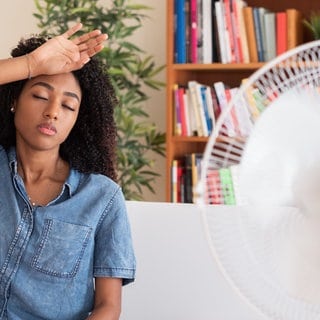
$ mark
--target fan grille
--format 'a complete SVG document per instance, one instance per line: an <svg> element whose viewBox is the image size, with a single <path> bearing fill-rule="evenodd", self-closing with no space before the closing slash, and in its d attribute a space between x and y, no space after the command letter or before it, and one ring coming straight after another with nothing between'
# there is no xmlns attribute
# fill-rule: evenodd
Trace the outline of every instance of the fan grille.
<svg viewBox="0 0 320 320"><path fill-rule="evenodd" d="M318 88L320 84L320 41L313 41L290 51L280 56L260 69L248 79L243 81L241 86L217 121L216 127L207 144L204 156L201 180L196 191L201 194L197 198L203 201L207 204L212 204L219 203L218 199L222 197L228 197L228 192L234 192L218 186L214 182L212 178L218 169L234 167L240 163L242 154L246 144L246 140L250 133L250 129L246 135L242 135L230 129L232 126L232 114L236 108L247 108L250 114L251 130L254 124L271 102L290 89L295 88Z"/></svg>

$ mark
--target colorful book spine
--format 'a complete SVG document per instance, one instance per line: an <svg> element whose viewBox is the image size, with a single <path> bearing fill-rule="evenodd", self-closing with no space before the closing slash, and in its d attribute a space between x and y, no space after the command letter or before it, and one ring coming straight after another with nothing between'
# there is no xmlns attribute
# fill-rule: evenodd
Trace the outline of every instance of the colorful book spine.
<svg viewBox="0 0 320 320"><path fill-rule="evenodd" d="M189 91L190 93L191 101L193 109L193 113L195 117L195 121L197 130L196 135L200 136L204 136L204 131L202 117L202 107L200 103L198 89L198 83L195 81L189 81L188 84Z"/></svg>
<svg viewBox="0 0 320 320"><path fill-rule="evenodd" d="M224 4L224 17L226 30L227 42L229 44L230 52L231 56L230 57L229 62L233 63L236 62L236 50L234 38L234 33L232 20L231 13L231 0L223 0Z"/></svg>
<svg viewBox="0 0 320 320"><path fill-rule="evenodd" d="M204 123L205 131L204 135L208 136L211 134L213 126L212 119L209 109L209 105L207 99L207 95L206 93L207 87L203 85L200 85L200 89L202 104L203 113L204 117L203 121L206 123Z"/></svg>
<svg viewBox="0 0 320 320"><path fill-rule="evenodd" d="M174 126L173 131L174 129L174 135L179 136L181 136L182 132L181 127L181 117L180 104L179 93L179 89L178 84L174 84L173 88L174 98L174 104L175 106L174 111L175 109L174 116Z"/></svg>
<svg viewBox="0 0 320 320"><path fill-rule="evenodd" d="M181 136L186 136L188 135L187 128L187 114L184 97L185 89L181 87L180 87L176 90L178 90L179 110L180 114L181 132Z"/></svg>
<svg viewBox="0 0 320 320"><path fill-rule="evenodd" d="M211 40L212 46L212 62L220 62L221 60L219 50L219 41L217 20L216 9L215 3L219 1L220 0L211 0L211 8L212 20L211 18L212 24L212 33L211 31L212 37L212 42Z"/></svg>
<svg viewBox="0 0 320 320"><path fill-rule="evenodd" d="M223 10L223 5L220 1L216 1L218 2L215 2L215 7L217 23L217 30L219 42L219 47L221 62L223 63L227 63L229 62L228 57L227 47L227 43L225 40L225 26Z"/></svg>
<svg viewBox="0 0 320 320"><path fill-rule="evenodd" d="M203 8L202 10L203 4L203 0L197 0L197 61L195 62L199 63L203 63L203 45L204 47L203 38L203 31L204 33L203 24Z"/></svg>
<svg viewBox="0 0 320 320"><path fill-rule="evenodd" d="M190 0L190 26L191 24L190 33L190 53L191 63L197 63L198 59L197 54L197 42L198 44L197 35L197 28L198 30L197 23L197 0Z"/></svg>
<svg viewBox="0 0 320 320"><path fill-rule="evenodd" d="M224 204L227 205L235 205L236 203L234 190L231 172L229 168L221 168L223 169L219 169L219 174L221 183L221 187L223 198Z"/></svg>
<svg viewBox="0 0 320 320"><path fill-rule="evenodd" d="M185 165L184 184L184 202L187 203L192 203L193 201L193 192L192 173L192 158L191 154L187 154L186 156L185 154Z"/></svg>
<svg viewBox="0 0 320 320"><path fill-rule="evenodd" d="M277 55L279 55L283 53L287 50L287 17L286 12L278 12L276 15L276 20L277 40Z"/></svg>
<svg viewBox="0 0 320 320"><path fill-rule="evenodd" d="M214 83L214 87L221 110L222 113L226 111L228 107L228 103L226 95L225 88L224 84L221 81L219 82ZM228 137L234 137L236 136L236 132L230 115L226 115L224 124L226 129Z"/></svg>
<svg viewBox="0 0 320 320"><path fill-rule="evenodd" d="M203 63L212 63L213 61L213 53L212 34L213 29L212 14L211 10L212 8L212 0L203 0L202 5L203 28Z"/></svg>
<svg viewBox="0 0 320 320"><path fill-rule="evenodd" d="M287 37L287 48L288 50L294 48L302 43L302 30L303 32L302 23L302 16L301 12L296 9L288 9L286 10L287 18L287 32L288 30Z"/></svg>
<svg viewBox="0 0 320 320"><path fill-rule="evenodd" d="M230 0L231 10L231 15L232 25L234 38L236 57L236 62L242 62L244 61L242 45L241 44L240 24L240 20L238 8L237 0Z"/></svg>
<svg viewBox="0 0 320 320"><path fill-rule="evenodd" d="M175 62L178 63L186 63L187 61L186 48L186 37L185 4L185 0L175 0L175 8L176 24L175 31L176 29L175 40L175 47L176 55Z"/></svg>
<svg viewBox="0 0 320 320"><path fill-rule="evenodd" d="M171 173L171 202L176 203L178 202L178 162L177 160L173 160L172 162Z"/></svg>
<svg viewBox="0 0 320 320"><path fill-rule="evenodd" d="M258 62L258 56L256 39L255 32L255 28L253 14L253 8L251 7L244 7L243 10L244 20L246 28L246 32L248 43L249 52L249 56L250 62Z"/></svg>
<svg viewBox="0 0 320 320"><path fill-rule="evenodd" d="M221 184L219 172L218 170L211 170L207 173L206 194L206 202L210 204L216 205L220 205L224 204L222 192L221 188Z"/></svg>
<svg viewBox="0 0 320 320"><path fill-rule="evenodd" d="M266 45L266 52L265 61L269 61L276 57L276 24L275 13L271 12L267 12L264 16L265 33Z"/></svg>
<svg viewBox="0 0 320 320"><path fill-rule="evenodd" d="M257 8L253 8L253 13L255 29L255 36L257 47L258 61L263 63L264 59L263 38L262 31L262 22L260 19L260 15L259 8L255 7Z"/></svg>
<svg viewBox="0 0 320 320"><path fill-rule="evenodd" d="M239 31L240 42L242 54L242 61L240 62L248 63L250 62L249 55L248 43L245 25L243 12L243 8L247 5L244 1L240 0L236 1L235 0L235 5L236 9L237 17L239 28L238 33Z"/></svg>

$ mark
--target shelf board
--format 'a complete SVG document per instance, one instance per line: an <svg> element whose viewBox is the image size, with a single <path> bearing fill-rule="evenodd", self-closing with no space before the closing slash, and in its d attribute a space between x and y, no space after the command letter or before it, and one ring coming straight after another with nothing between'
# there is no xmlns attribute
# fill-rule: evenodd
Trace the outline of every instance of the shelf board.
<svg viewBox="0 0 320 320"><path fill-rule="evenodd" d="M196 71L203 71L218 70L227 71L246 70L256 70L263 66L266 63L232 63L224 64L220 63L206 64L193 64L189 63L187 64L172 64L172 69L174 70L189 71L187 70Z"/></svg>
<svg viewBox="0 0 320 320"><path fill-rule="evenodd" d="M172 142L177 143L181 142L182 143L186 143L184 142L191 143L206 143L208 141L209 137L205 137L191 136L173 136L172 138Z"/></svg>

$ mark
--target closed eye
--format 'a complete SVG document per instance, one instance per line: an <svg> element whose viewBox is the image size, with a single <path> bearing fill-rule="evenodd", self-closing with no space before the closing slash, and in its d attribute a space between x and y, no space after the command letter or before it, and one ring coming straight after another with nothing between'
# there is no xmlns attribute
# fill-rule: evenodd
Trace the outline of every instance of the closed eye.
<svg viewBox="0 0 320 320"><path fill-rule="evenodd" d="M47 101L48 99L45 97L33 94L33 96L34 98L43 100Z"/></svg>
<svg viewBox="0 0 320 320"><path fill-rule="evenodd" d="M62 104L63 107L71 111L75 111L75 109L65 104Z"/></svg>

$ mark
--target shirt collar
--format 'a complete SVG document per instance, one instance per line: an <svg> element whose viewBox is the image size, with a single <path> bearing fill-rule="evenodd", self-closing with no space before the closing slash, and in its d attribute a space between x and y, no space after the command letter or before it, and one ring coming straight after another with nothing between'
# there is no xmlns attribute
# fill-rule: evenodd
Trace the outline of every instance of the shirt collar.
<svg viewBox="0 0 320 320"><path fill-rule="evenodd" d="M69 175L64 184L64 189L66 189L68 193L68 196L71 197L76 191L81 181L83 174L76 170L72 168L71 167ZM17 175L18 174L17 169L17 162L16 151L15 147L10 147L8 151L8 156L9 164L11 171L13 175Z"/></svg>

